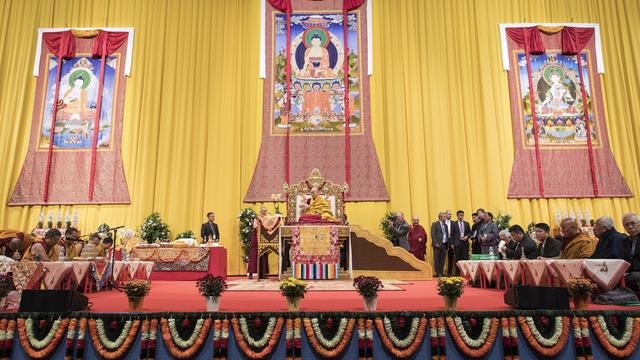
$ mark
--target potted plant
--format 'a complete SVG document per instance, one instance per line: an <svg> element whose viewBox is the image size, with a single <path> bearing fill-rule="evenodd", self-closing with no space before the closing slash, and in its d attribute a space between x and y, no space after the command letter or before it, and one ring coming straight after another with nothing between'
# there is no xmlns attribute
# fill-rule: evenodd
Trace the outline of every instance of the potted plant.
<svg viewBox="0 0 640 360"><path fill-rule="evenodd" d="M124 289L129 301L129 312L138 312L142 310L144 299L144 297L148 295L150 291L150 285L146 281L142 280L133 280L126 283Z"/></svg>
<svg viewBox="0 0 640 360"><path fill-rule="evenodd" d="M287 297L288 307L288 311L299 311L300 301L304 296L307 291L307 283L301 280L291 277L290 277L280 282L280 288L282 296Z"/></svg>
<svg viewBox="0 0 640 360"><path fill-rule="evenodd" d="M166 241L169 237L170 229L169 231L169 226L162 221L158 212L154 212L148 216L140 227L139 230L139 237L147 243L151 244L157 242Z"/></svg>
<svg viewBox="0 0 640 360"><path fill-rule="evenodd" d="M376 311L377 307L377 299L378 293L383 286L382 282L378 278L374 276L359 276L354 279L353 284L354 287L357 291L363 298L364 302L364 307L365 311Z"/></svg>
<svg viewBox="0 0 640 360"><path fill-rule="evenodd" d="M455 311L457 307L457 299L463 294L464 284L464 279L461 277L442 277L438 279L438 294L443 297L445 305L445 310L450 311Z"/></svg>
<svg viewBox="0 0 640 360"><path fill-rule="evenodd" d="M194 231L188 230L185 231L180 233L175 237L176 240L183 239L195 239L195 236L193 232Z"/></svg>
<svg viewBox="0 0 640 360"><path fill-rule="evenodd" d="M196 285L201 295L206 296L206 310L212 312L219 311L220 305L220 297L223 292L228 288L226 281L220 276L213 276L212 274L208 274L198 280Z"/></svg>
<svg viewBox="0 0 640 360"><path fill-rule="evenodd" d="M379 223L379 227L380 229L383 233L385 237L386 238L391 241L393 236L393 235L389 221L395 221L397 214L396 212L386 212L380 220Z"/></svg>
<svg viewBox="0 0 640 360"><path fill-rule="evenodd" d="M573 299L574 307L577 310L584 310L588 308L590 301L590 296L596 285L590 280L582 277L574 278L567 281L567 287L570 295Z"/></svg>
<svg viewBox="0 0 640 360"><path fill-rule="evenodd" d="M12 291L15 290L14 284L13 281L12 276L11 276L7 274L3 274L1 275L0 276L0 309L1 311L4 307L7 295Z"/></svg>
<svg viewBox="0 0 640 360"><path fill-rule="evenodd" d="M238 214L239 226L239 232L240 240L243 251L243 261L248 262L251 243L253 231L253 227L254 221L258 216L254 209L250 208L245 208Z"/></svg>

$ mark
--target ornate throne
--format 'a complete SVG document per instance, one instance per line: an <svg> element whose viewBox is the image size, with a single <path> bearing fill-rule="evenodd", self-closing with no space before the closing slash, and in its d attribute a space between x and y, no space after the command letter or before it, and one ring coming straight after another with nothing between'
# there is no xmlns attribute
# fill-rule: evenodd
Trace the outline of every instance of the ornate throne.
<svg viewBox="0 0 640 360"><path fill-rule="evenodd" d="M346 185L342 186L327 180L323 177L318 169L313 169L308 178L298 183L288 186L285 185L285 190L287 197L287 210L286 225L305 224L335 224L342 225L347 223L344 206L344 195L347 190ZM307 222L301 223L298 221L301 215L300 205L305 202L310 198L310 192L313 187L318 187L319 195L323 196L329 201L333 215L337 220L335 221Z"/></svg>

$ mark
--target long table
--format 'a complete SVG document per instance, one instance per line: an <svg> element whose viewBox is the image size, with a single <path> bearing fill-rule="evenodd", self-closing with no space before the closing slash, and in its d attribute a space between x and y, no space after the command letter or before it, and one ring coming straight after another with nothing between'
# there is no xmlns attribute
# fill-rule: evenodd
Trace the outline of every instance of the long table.
<svg viewBox="0 0 640 360"><path fill-rule="evenodd" d="M479 276L481 280L481 286L485 286L486 282L494 279L499 280L501 276L504 278L506 285L515 283L519 281L524 285L543 286L566 286L568 280L577 277L585 277L590 279L594 282L604 291L612 290L616 285L624 282L624 275L630 264L623 260L589 259L570 260L554 259L547 259L543 260L470 260L458 261L457 264L462 276L471 281L475 281Z"/></svg>
<svg viewBox="0 0 640 360"><path fill-rule="evenodd" d="M151 273L151 280L176 280L191 281L196 280L208 274L216 276L220 276L226 279L227 275L227 250L223 247L146 247L133 249L131 254L134 258L153 263L153 269Z"/></svg>

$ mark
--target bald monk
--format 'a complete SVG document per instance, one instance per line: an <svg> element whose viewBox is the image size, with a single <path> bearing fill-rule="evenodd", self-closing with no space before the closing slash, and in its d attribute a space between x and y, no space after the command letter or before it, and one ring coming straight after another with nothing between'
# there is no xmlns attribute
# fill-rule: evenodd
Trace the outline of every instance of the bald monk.
<svg viewBox="0 0 640 360"><path fill-rule="evenodd" d="M13 230L0 230L0 254L15 260L21 260L21 251L20 253L21 246L25 238L25 233Z"/></svg>
<svg viewBox="0 0 640 360"><path fill-rule="evenodd" d="M51 229L46 232L44 240L40 239L35 241L27 250L21 260L28 261L58 261L59 257L60 247L59 243L62 236L61 232L57 229Z"/></svg>
<svg viewBox="0 0 640 360"><path fill-rule="evenodd" d="M300 205L300 207L302 214L299 219L299 221L318 221L322 220L331 221L336 221L336 219L333 215L329 201L324 197L319 195L319 191L317 187L313 187L310 192L311 194L311 199L304 203Z"/></svg>
<svg viewBox="0 0 640 360"><path fill-rule="evenodd" d="M560 227L565 240L565 244L562 251L561 256L562 259L588 259L593 254L595 247L593 240L588 235L581 232L576 221L570 218L567 218L561 221Z"/></svg>

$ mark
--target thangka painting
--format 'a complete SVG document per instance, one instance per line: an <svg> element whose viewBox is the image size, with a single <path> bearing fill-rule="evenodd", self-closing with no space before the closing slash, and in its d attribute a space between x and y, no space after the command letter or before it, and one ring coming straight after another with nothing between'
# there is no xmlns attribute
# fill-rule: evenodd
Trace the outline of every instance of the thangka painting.
<svg viewBox="0 0 640 360"><path fill-rule="evenodd" d="M600 55L596 40L599 35L597 27L545 26L522 27L501 25L503 41L503 60L508 73L515 147L515 156L508 196L512 198L574 198L597 197L624 197L632 195L611 153L605 121L604 105L598 72L603 72Z"/></svg>
<svg viewBox="0 0 640 360"><path fill-rule="evenodd" d="M33 74L37 76L37 82L29 145L25 162L8 205L72 204L126 204L130 202L121 155L121 145L125 87L125 75L130 63L128 53L132 39L132 30L113 32L97 30L41 29L39 33L36 65Z"/></svg>
<svg viewBox="0 0 640 360"><path fill-rule="evenodd" d="M286 75L285 71L286 57L286 14L278 13L273 15L275 39L272 83L273 99L272 103L273 113L271 130L273 134L284 134L289 126L291 134L343 134L345 125L344 100L345 86L343 68L345 60L349 62L349 102L351 135L361 135L363 130L360 74L361 62L358 44L359 13L348 14L348 46L349 54L344 54L343 16L339 14L329 14L299 13L291 16L291 111L287 114L280 109L286 104Z"/></svg>
<svg viewBox="0 0 640 360"><path fill-rule="evenodd" d="M346 201L387 201L388 197L371 135L368 66L367 18L366 3L347 13L346 31L347 49L345 54L345 27L341 2L329 0L315 1L292 0L292 11L290 17L290 105L287 112L287 15L267 3L265 15L265 48L266 70L263 93L262 144L250 186L244 200L248 202L271 201L271 194L282 192L284 182L297 183L304 179L316 167L329 181L350 186ZM345 91L347 96L349 119L345 119ZM345 84L344 64L348 64L348 84Z"/></svg>

